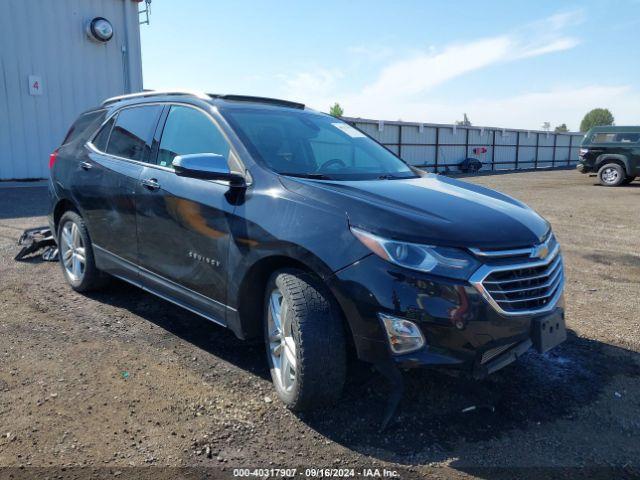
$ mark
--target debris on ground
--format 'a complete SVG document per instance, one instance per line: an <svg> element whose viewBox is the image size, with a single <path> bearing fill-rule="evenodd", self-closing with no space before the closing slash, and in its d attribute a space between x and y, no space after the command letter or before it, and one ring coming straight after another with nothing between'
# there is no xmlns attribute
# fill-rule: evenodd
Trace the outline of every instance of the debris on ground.
<svg viewBox="0 0 640 480"><path fill-rule="evenodd" d="M468 413L476 410L483 409L489 410L491 412L495 412L495 407L492 405L490 405L486 404L488 405L483 405L475 406L477 405L472 405L461 410L462 413Z"/></svg>
<svg viewBox="0 0 640 480"><path fill-rule="evenodd" d="M23 260L27 256L44 249L41 255L42 259L46 261L57 261L58 251L56 241L50 228L48 227L36 227L24 231L18 240L18 245L23 247L14 258L17 261Z"/></svg>

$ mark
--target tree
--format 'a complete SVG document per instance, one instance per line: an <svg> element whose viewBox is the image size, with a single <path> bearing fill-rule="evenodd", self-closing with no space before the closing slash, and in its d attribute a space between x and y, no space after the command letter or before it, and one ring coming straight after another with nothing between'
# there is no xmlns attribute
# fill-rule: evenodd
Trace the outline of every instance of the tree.
<svg viewBox="0 0 640 480"><path fill-rule="evenodd" d="M343 109L337 101L333 106L331 106L329 111L330 115L334 116L335 117L342 117L344 113Z"/></svg>
<svg viewBox="0 0 640 480"><path fill-rule="evenodd" d="M550 129L550 122L546 121L544 121L541 127L544 131L548 132Z"/></svg>
<svg viewBox="0 0 640 480"><path fill-rule="evenodd" d="M580 131L585 132L595 126L605 126L614 124L614 117L608 109L604 108L595 108L587 113L582 120L580 126Z"/></svg>
<svg viewBox="0 0 640 480"><path fill-rule="evenodd" d="M468 118L467 114L465 112L463 115L463 120L459 121L455 121L455 125L460 126L471 126L472 124Z"/></svg>
<svg viewBox="0 0 640 480"><path fill-rule="evenodd" d="M566 124L564 123L555 127L554 132L559 133L564 133L569 131L569 130Z"/></svg>

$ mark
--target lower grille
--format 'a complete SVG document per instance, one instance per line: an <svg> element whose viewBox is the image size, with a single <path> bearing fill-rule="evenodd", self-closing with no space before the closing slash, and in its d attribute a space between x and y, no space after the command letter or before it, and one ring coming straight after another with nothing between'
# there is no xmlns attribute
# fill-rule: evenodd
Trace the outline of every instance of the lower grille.
<svg viewBox="0 0 640 480"><path fill-rule="evenodd" d="M509 344L496 347L485 352L481 355L480 363L483 364L488 362L499 355L507 350L515 344L515 342Z"/></svg>
<svg viewBox="0 0 640 480"><path fill-rule="evenodd" d="M562 259L557 243L554 249L545 260L520 262L516 264L486 265L480 268L472 278L471 281L493 307L500 313L508 315L534 314L552 309L562 293L564 278Z"/></svg>

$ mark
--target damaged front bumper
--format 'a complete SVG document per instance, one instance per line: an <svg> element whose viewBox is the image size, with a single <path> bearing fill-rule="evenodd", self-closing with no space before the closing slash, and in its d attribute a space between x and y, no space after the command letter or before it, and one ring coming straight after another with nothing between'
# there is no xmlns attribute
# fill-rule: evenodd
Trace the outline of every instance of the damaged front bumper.
<svg viewBox="0 0 640 480"><path fill-rule="evenodd" d="M390 362L401 368L439 367L470 374L476 378L482 378L510 364L532 347L543 353L566 339L563 301L562 296L551 310L537 315L504 316L499 314L472 285L397 267L374 256L369 256L334 275L328 282L348 319L359 358L377 364ZM421 330L425 341L422 348L407 354L395 354L391 351L384 326L379 318L380 313L411 321Z"/></svg>

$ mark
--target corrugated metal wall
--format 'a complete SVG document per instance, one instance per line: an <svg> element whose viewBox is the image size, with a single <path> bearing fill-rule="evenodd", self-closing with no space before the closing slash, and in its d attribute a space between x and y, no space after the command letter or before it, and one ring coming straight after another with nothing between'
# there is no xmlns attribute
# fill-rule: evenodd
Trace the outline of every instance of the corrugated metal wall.
<svg viewBox="0 0 640 480"><path fill-rule="evenodd" d="M482 170L506 170L565 167L575 165L578 159L578 150L583 134L578 132L560 133L497 128L493 127L459 126L440 124L423 124L404 122L391 122L367 119L345 118L343 119L362 130L386 146L409 163L433 172L458 171L457 164L468 157L476 158L483 163ZM486 148L486 153L478 154L474 153L474 148Z"/></svg>
<svg viewBox="0 0 640 480"><path fill-rule="evenodd" d="M142 72L137 3L130 0L0 0L0 179L45 178L48 174L48 155L61 141L70 125L80 112L98 104L103 98L142 89ZM85 23L98 15L107 18L114 26L114 36L107 44L99 44L90 40L85 33ZM41 77L42 95L32 96L29 92L29 75Z"/></svg>

